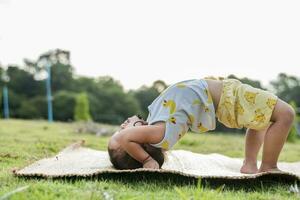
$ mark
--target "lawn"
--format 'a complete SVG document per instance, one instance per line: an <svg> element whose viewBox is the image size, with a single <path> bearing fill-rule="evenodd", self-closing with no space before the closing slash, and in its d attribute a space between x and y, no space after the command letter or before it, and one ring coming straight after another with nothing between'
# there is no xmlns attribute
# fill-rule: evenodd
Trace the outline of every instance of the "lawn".
<svg viewBox="0 0 300 200"><path fill-rule="evenodd" d="M211 186L208 184L202 184L199 180L198 184L182 184L176 183L170 180L155 180L155 178L149 180L131 179L127 181L114 179L103 179L99 178L81 179L54 179L56 180L16 178L10 171L15 167L23 167L41 158L54 155L60 150L71 143L84 139L88 147L101 150L106 150L106 145L109 137L98 137L92 134L84 133L77 133L75 130L78 125L71 123L54 123L50 124L44 121L4 120L0 120L0 200L5 195L17 189L26 186L24 190L15 193L10 196L11 199L118 199L256 199L300 199L300 194L291 193L289 190L290 185L286 184L279 184L265 185L261 183L249 189L242 187L231 188L226 185L220 186ZM220 153L228 156L237 157L243 157L244 136L236 134L224 134L211 132L206 134L187 134L175 147L175 149L183 149L195 152L208 153ZM280 161L300 161L300 140L295 143L287 143L280 157Z"/></svg>

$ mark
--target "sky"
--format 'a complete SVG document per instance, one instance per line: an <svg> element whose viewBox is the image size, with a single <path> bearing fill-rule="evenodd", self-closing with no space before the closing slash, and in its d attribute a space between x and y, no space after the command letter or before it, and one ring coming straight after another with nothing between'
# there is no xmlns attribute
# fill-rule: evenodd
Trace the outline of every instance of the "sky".
<svg viewBox="0 0 300 200"><path fill-rule="evenodd" d="M150 86L154 80L162 79L168 84L187 79L198 78L210 75L217 76L226 76L230 74L262 81L264 85L275 79L279 72L283 72L300 77L300 0L254 0L250 1L236 0L219 0L199 1L183 0L179 1L153 0L149 1L139 0L104 1L94 0L0 0L0 63L5 66L9 64L17 64L22 65L24 58L37 59L39 55L52 49L60 48L71 52L71 62L77 74L94 77L108 75L120 81L126 89L135 89L145 84Z"/></svg>

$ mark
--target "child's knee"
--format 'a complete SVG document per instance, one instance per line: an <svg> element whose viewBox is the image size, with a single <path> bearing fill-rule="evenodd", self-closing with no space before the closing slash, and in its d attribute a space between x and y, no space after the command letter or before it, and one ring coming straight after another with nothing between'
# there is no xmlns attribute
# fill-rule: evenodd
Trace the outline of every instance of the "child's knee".
<svg viewBox="0 0 300 200"><path fill-rule="evenodd" d="M295 110L289 105L286 112L288 112L286 114L288 119L290 123L293 123L296 115Z"/></svg>
<svg viewBox="0 0 300 200"><path fill-rule="evenodd" d="M294 121L295 115L295 111L290 105L285 102L281 100L278 100L278 102L275 107L272 117L272 121L275 122L279 122L283 123L288 126L290 126Z"/></svg>
<svg viewBox="0 0 300 200"><path fill-rule="evenodd" d="M294 121L295 115L295 110L289 105L287 103L281 114L281 119L286 125L290 126Z"/></svg>

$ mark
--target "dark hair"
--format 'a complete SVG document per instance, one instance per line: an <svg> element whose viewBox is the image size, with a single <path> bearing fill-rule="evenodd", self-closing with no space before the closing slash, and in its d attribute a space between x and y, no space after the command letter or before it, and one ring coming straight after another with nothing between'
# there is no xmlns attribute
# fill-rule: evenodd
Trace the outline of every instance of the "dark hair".
<svg viewBox="0 0 300 200"><path fill-rule="evenodd" d="M133 158L125 151L120 148L116 149L112 149L108 148L108 151L110 159L111 162L116 169L131 169L142 168L143 166L143 164ZM157 148L152 146L148 144L142 144L141 146L152 158L158 162L160 169L165 159L164 154L161 148Z"/></svg>

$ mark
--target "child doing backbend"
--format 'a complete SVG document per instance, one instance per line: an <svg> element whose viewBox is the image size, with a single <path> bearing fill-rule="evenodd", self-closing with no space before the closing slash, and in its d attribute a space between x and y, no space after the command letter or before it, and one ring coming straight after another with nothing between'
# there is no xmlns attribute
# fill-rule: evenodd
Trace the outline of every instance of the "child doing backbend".
<svg viewBox="0 0 300 200"><path fill-rule="evenodd" d="M240 170L243 173L251 174L261 172L274 171L278 171L277 164L278 158L293 122L295 114L293 109L288 104L269 92L260 89L254 88L235 79L214 80L212 79L194 79L180 82L170 86L164 91L148 106L149 114L146 121L141 120L136 116L131 117L122 124L120 131L116 132L110 139L108 145L108 149L111 161L116 168L121 169L129 169L141 167L159 169L164 161L164 151L172 148L189 130L200 133L215 129L216 125L216 119L229 128L247 128L245 146L245 156L243 165ZM262 160L261 165L257 168L257 154L263 144Z"/></svg>

